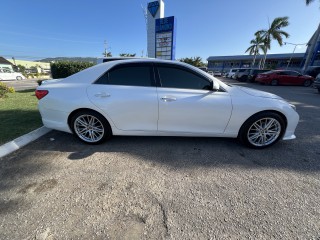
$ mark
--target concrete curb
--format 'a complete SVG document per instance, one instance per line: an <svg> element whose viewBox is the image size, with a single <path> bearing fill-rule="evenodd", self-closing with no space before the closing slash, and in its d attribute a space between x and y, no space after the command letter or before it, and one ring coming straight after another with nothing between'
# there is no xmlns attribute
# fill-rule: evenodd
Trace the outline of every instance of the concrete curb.
<svg viewBox="0 0 320 240"><path fill-rule="evenodd" d="M0 146L0 158L5 156L17 150L35 140L42 136L51 131L51 129L49 129L43 126L33 131L15 139L12 141Z"/></svg>

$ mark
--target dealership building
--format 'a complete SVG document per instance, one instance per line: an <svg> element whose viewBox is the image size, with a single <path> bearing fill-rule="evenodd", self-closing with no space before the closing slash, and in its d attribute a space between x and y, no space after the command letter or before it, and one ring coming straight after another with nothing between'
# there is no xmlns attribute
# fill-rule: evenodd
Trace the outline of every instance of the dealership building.
<svg viewBox="0 0 320 240"><path fill-rule="evenodd" d="M260 55L256 56L255 66L251 66L253 61L254 56L248 55L237 55L235 56L212 56L207 59L208 63L208 70L215 71L227 72L232 68L258 68L260 61L264 60L264 55ZM301 67L305 54L306 53L292 53L290 54L267 54L266 59L265 68L280 69L288 68L289 69L299 70Z"/></svg>
<svg viewBox="0 0 320 240"><path fill-rule="evenodd" d="M267 54L265 64L265 68L276 69L285 69L296 70L302 72L304 72L310 68L320 66L320 24L318 28L315 32L307 44L307 49L305 53L298 53L276 54ZM249 55L237 55L235 56L211 56L207 59L208 63L208 70L215 71L226 72L233 68L259 68L260 62L264 60L265 55L257 55L254 66L251 65L255 56ZM299 44L292 44L295 45L301 45Z"/></svg>

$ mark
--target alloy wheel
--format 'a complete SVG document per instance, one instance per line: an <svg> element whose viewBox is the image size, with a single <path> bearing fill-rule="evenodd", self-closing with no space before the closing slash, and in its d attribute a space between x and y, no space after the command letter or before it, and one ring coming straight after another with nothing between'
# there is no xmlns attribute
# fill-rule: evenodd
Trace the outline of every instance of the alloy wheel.
<svg viewBox="0 0 320 240"><path fill-rule="evenodd" d="M267 146L271 144L277 140L281 133L281 125L279 121L277 119L273 118L263 118L254 122L250 127L247 133L247 137L249 142L254 146L259 147Z"/></svg>
<svg viewBox="0 0 320 240"><path fill-rule="evenodd" d="M90 115L80 115L75 119L74 124L74 129L79 138L86 142L90 143L94 143L99 141L103 138L104 134L104 128L103 124L97 117Z"/></svg>

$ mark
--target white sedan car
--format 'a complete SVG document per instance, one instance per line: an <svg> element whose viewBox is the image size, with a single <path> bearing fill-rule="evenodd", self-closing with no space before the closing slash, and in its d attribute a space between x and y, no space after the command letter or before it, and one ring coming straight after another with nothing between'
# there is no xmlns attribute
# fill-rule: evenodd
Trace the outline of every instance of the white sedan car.
<svg viewBox="0 0 320 240"><path fill-rule="evenodd" d="M299 120L295 107L276 95L243 87L238 87L224 84L212 76L197 68L181 62L151 59L133 59L99 64L64 79L53 80L45 82L37 88L36 95L39 100L39 108L43 123L46 127L75 134L80 140L90 144L96 144L108 139L113 135L170 136L219 137L239 138L245 145L255 148L264 148L272 145L280 139L287 140L295 138L294 132Z"/></svg>
<svg viewBox="0 0 320 240"><path fill-rule="evenodd" d="M0 80L19 80L26 79L25 76L24 77L21 73L10 71L12 70L6 69L0 69Z"/></svg>

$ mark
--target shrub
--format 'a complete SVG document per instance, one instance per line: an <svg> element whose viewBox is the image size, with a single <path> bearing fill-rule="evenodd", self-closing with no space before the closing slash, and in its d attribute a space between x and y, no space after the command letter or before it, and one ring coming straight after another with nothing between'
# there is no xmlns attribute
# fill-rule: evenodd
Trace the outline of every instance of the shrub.
<svg viewBox="0 0 320 240"><path fill-rule="evenodd" d="M9 93L14 93L15 91L16 90L12 87L9 87L5 84L1 82L0 83L0 98L4 98L7 97L8 92Z"/></svg>
<svg viewBox="0 0 320 240"><path fill-rule="evenodd" d="M78 62L66 61L62 61L60 62L52 63L51 65L51 69L52 77L55 78L65 78L78 72L90 67L94 65L93 63L85 62Z"/></svg>

